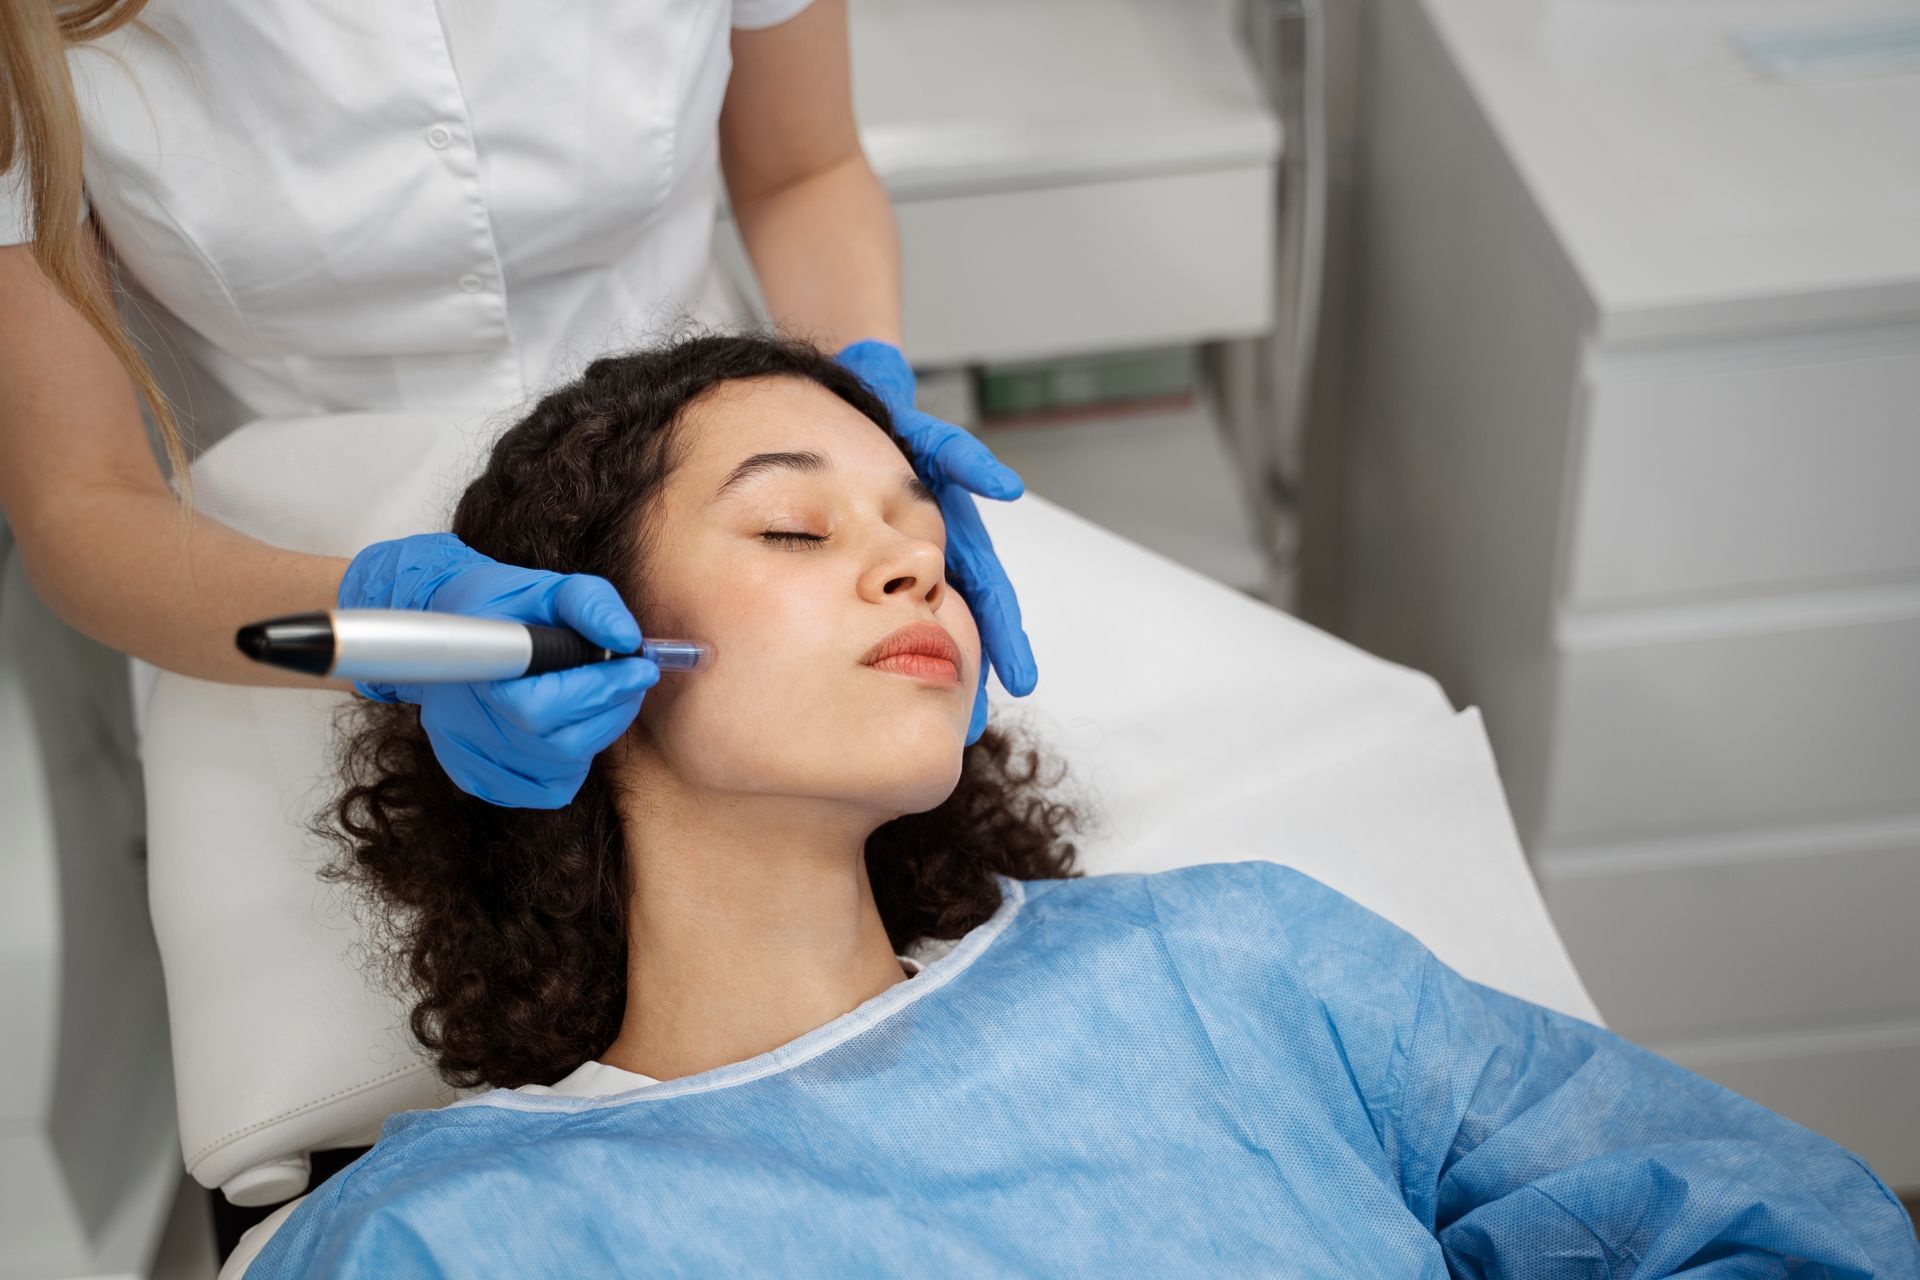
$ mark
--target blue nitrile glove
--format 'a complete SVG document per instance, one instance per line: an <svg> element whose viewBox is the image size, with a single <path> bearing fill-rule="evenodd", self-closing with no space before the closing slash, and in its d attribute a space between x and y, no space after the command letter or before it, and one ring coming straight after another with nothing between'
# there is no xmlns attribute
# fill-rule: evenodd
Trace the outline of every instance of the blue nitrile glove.
<svg viewBox="0 0 1920 1280"><path fill-rule="evenodd" d="M890 343L872 339L853 343L838 354L835 360L856 373L888 406L896 429L912 449L915 470L936 496L946 524L948 538L946 556L950 578L975 615L983 642L983 657L967 743L971 745L983 734L987 717L985 687L988 657L1003 687L1016 696L1030 694L1037 681L1037 669L1015 594L975 508L972 494L1003 500L1018 498L1025 489L1019 476L995 458L989 448L972 434L914 408L915 375L900 349Z"/></svg>
<svg viewBox="0 0 1920 1280"><path fill-rule="evenodd" d="M416 703L437 758L450 777L466 792L500 806L551 809L570 803L584 781L593 758L627 729L660 671L652 660L634 656L502 681L401 685L355 682L356 690L370 699ZM620 653L637 650L643 637L630 611L607 579L585 574L566 575L502 564L476 551L450 533L434 533L371 544L353 558L340 586L340 608L418 609L570 627L594 643Z"/></svg>

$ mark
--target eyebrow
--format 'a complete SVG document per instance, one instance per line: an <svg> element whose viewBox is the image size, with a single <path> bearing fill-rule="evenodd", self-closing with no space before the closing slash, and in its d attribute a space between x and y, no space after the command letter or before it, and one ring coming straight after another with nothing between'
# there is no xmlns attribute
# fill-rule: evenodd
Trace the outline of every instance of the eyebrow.
<svg viewBox="0 0 1920 1280"><path fill-rule="evenodd" d="M830 461L822 454L810 450L755 453L735 466L709 499L709 503L718 500L745 483L761 475L783 470L811 474L818 474L832 469ZM934 495L917 474L910 471L903 479L902 490L912 500L933 504L937 502Z"/></svg>

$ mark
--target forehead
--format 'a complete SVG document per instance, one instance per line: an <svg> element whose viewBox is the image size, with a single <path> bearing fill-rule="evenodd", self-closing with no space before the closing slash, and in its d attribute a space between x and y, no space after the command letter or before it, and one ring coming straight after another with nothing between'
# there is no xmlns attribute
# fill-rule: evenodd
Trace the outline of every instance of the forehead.
<svg viewBox="0 0 1920 1280"><path fill-rule="evenodd" d="M872 420L823 386L798 376L733 380L714 387L687 408L680 433L677 478L698 487L701 495L711 494L736 464L754 453L811 450L827 457L834 469L892 485L912 468L899 447Z"/></svg>

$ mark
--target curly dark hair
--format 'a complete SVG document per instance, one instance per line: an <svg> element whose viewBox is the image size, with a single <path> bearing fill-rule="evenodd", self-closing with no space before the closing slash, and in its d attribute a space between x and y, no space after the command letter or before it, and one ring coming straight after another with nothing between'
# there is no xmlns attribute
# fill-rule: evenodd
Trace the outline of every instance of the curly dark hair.
<svg viewBox="0 0 1920 1280"><path fill-rule="evenodd" d="M554 1082L614 1042L625 1016L629 880L622 827L602 755L571 802L557 809L502 808L460 790L436 759L416 705L355 699L335 716L335 761L342 790L310 827L338 851L320 875L352 889L386 985L411 1007L409 1026L444 1081L459 1088ZM731 380L780 376L813 380L864 413L909 457L885 406L856 375L804 342L766 336L704 335L658 348L597 358L578 379L549 394L497 440L482 474L463 492L450 530L470 547L502 563L607 578L639 617L649 536L645 513L683 452L675 441L687 408L712 387ZM1078 806L1053 794L1065 767L996 725L965 751L957 788L937 808L884 823L866 841L865 860L877 907L896 952L923 937L956 939L988 918L1001 901L994 872L1025 880L1074 876L1075 846L1062 836L1083 822Z"/></svg>

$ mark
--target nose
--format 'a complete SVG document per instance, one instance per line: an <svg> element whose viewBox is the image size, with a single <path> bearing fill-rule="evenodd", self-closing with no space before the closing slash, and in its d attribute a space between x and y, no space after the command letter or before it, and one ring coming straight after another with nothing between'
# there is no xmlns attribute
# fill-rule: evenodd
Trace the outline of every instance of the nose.
<svg viewBox="0 0 1920 1280"><path fill-rule="evenodd" d="M861 594L876 603L890 597L918 595L934 610L940 608L946 589L942 552L937 545L924 539L894 533L887 536L887 545L874 556L861 578Z"/></svg>

